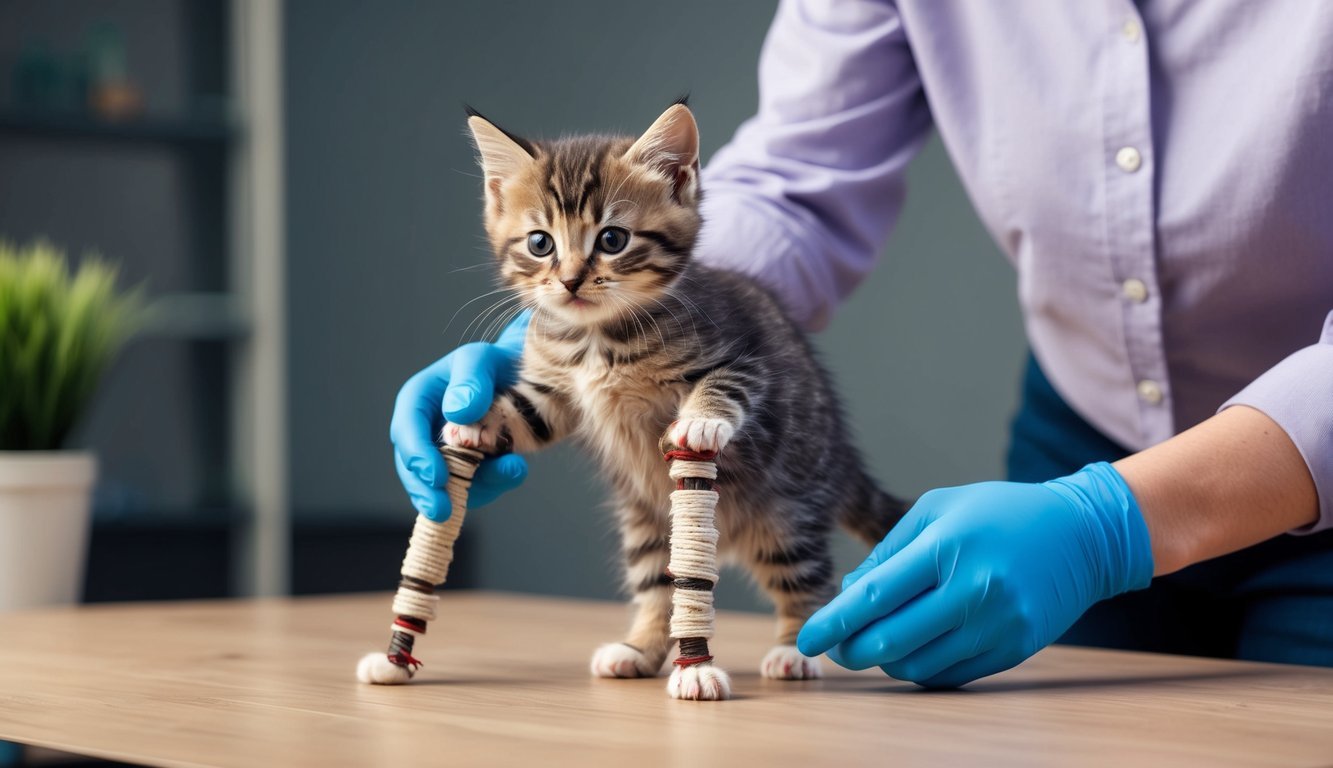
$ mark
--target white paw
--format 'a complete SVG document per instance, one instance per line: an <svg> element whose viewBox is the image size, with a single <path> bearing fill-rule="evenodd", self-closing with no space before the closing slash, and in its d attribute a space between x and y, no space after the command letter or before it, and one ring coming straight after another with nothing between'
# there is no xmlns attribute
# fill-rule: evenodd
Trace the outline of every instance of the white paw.
<svg viewBox="0 0 1333 768"><path fill-rule="evenodd" d="M359 660L356 671L359 682L366 683L388 685L401 685L406 683L413 677L413 671L405 667L395 664L388 659L388 655L384 652L368 653Z"/></svg>
<svg viewBox="0 0 1333 768"><path fill-rule="evenodd" d="M670 696L675 699L716 701L730 699L731 691L730 677L725 671L709 662L683 667L674 667L667 684L667 690Z"/></svg>
<svg viewBox="0 0 1333 768"><path fill-rule="evenodd" d="M496 453L508 450L510 439L502 418L492 410L486 414L480 422L468 425L446 423L441 432L440 439L445 445L474 449L487 453Z"/></svg>
<svg viewBox="0 0 1333 768"><path fill-rule="evenodd" d="M772 648L761 662L760 671L762 676L769 679L784 680L794 680L817 679L823 676L821 665L818 659L804 656L794 645L779 645Z"/></svg>
<svg viewBox="0 0 1333 768"><path fill-rule="evenodd" d="M683 418L672 424L668 435L672 443L679 447L698 452L719 452L726 446L734 435L735 429L728 421L722 419L704 418Z"/></svg>
<svg viewBox="0 0 1333 768"><path fill-rule="evenodd" d="M624 643L609 643L598 648L592 657L590 668L593 676L603 678L628 678L655 677L660 669L661 661L654 666L644 653Z"/></svg>

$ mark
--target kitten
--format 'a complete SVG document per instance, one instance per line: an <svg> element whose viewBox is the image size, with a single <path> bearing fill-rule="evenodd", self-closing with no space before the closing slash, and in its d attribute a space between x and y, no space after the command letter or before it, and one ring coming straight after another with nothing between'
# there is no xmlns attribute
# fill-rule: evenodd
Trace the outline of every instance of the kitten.
<svg viewBox="0 0 1333 768"><path fill-rule="evenodd" d="M485 224L503 279L533 309L518 383L498 396L490 412L476 425L446 424L441 437L447 444L528 453L570 436L592 451L615 490L626 576L638 612L624 641L603 646L593 655L592 673L604 677L657 676L670 650L667 514L673 488L662 453L673 446L718 452L720 502L716 514L722 557L744 564L777 606L777 644L760 666L765 678L802 679L820 676L817 661L800 655L793 643L804 621L835 593L829 545L830 528L839 522L868 543L878 542L906 511L903 503L878 489L849 439L833 389L806 340L767 292L746 276L693 263L690 255L700 229L697 126L684 102L670 106L640 138L585 136L540 143L507 133L470 109L468 122L484 168Z"/></svg>

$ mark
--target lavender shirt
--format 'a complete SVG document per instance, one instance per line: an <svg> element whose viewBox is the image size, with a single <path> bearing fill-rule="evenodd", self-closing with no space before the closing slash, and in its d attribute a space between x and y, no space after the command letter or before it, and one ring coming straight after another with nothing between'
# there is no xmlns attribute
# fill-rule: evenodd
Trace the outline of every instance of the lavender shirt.
<svg viewBox="0 0 1333 768"><path fill-rule="evenodd" d="M783 0L760 59L760 109L713 158L704 172L706 225L699 252L710 263L753 273L775 288L799 320L816 329L874 265L904 203L904 170L933 128L938 131L983 222L1017 269L1020 300L1032 349L1057 390L1077 412L1110 437L1135 450L1158 443L1233 403L1254 406L1278 422L1303 453L1319 492L1322 519L1309 530L1333 527L1333 62L1333 3L1322 0L1130 0L994 2L947 0Z"/></svg>

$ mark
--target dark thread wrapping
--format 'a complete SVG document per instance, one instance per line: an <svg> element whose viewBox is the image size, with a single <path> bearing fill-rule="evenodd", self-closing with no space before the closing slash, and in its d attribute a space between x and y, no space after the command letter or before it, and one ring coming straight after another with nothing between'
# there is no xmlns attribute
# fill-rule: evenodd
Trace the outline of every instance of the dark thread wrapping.
<svg viewBox="0 0 1333 768"><path fill-rule="evenodd" d="M679 640L680 654L680 658L685 659L709 656L709 649L707 639L700 637L694 637L690 638L683 638Z"/></svg>
<svg viewBox="0 0 1333 768"><path fill-rule="evenodd" d="M715 481L707 478L691 477L685 477L677 479L676 490L695 490L710 491L715 489Z"/></svg>
<svg viewBox="0 0 1333 768"><path fill-rule="evenodd" d="M442 452L450 456L455 457L472 464L479 464L483 458L480 452L469 449L464 449L446 445L441 448Z"/></svg>
<svg viewBox="0 0 1333 768"><path fill-rule="evenodd" d="M712 591L714 588L714 583L709 580L700 578L680 577L675 577L672 583L675 588L681 589L700 591Z"/></svg>
<svg viewBox="0 0 1333 768"><path fill-rule="evenodd" d="M410 576L403 575L400 580L399 586L421 594L432 595L434 592L434 586L422 579Z"/></svg>
<svg viewBox="0 0 1333 768"><path fill-rule="evenodd" d="M416 637L408 633L393 630L387 654L392 662L395 658L410 658Z"/></svg>

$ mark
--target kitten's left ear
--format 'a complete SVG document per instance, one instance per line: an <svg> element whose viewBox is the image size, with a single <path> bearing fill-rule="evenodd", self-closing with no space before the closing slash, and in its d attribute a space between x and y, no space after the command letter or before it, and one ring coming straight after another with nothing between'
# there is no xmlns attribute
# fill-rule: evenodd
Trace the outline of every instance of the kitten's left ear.
<svg viewBox="0 0 1333 768"><path fill-rule="evenodd" d="M624 156L632 162L648 166L672 180L674 197L683 204L693 204L697 194L699 163L699 139L697 125L688 107L680 102L669 107L630 148Z"/></svg>

